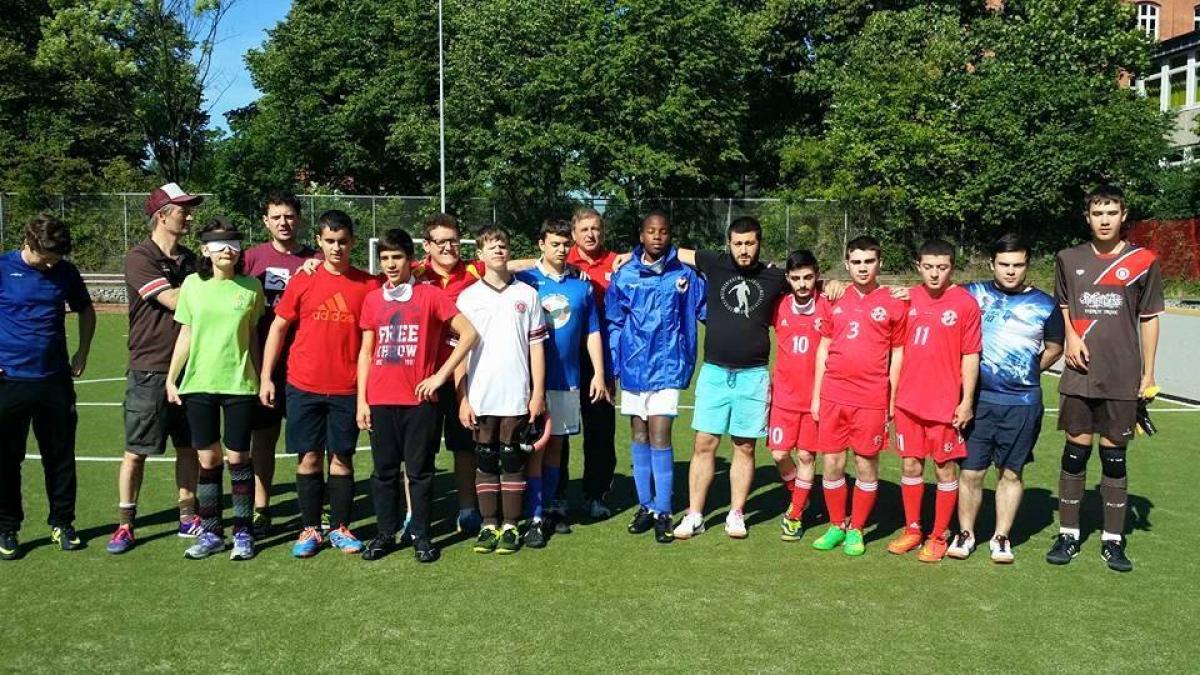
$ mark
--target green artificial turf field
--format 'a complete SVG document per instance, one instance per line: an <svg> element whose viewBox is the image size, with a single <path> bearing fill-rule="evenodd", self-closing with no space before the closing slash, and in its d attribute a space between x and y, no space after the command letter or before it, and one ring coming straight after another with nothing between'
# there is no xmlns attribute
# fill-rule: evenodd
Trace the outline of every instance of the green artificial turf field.
<svg viewBox="0 0 1200 675"><path fill-rule="evenodd" d="M727 463L721 463L709 502L707 533L690 541L658 546L649 534L634 537L625 532L633 501L628 468L628 428L618 422L619 474L611 503L619 513L606 523L578 523L573 534L553 538L548 548L507 557L478 555L452 533L455 504L447 455L439 455L434 530L444 558L434 565L418 565L406 549L374 564L327 549L311 560L296 560L289 555L296 509L290 457L279 461L274 501L276 531L251 562L232 563L222 556L198 562L182 559L185 542L175 536L175 493L170 462L150 463L140 503L139 546L119 558L103 551L115 521L117 458L121 455L125 316L102 314L88 371L77 387L80 406L78 528L89 548L68 554L50 547L38 460L25 461L24 559L0 563L1 634L0 671L420 670L693 671L905 671L1172 672L1200 670L1200 649L1195 642L1199 570L1192 517L1200 475L1196 434L1200 414L1160 402L1159 435L1131 448L1130 553L1137 566L1132 574L1111 573L1099 558L1098 465L1092 462L1085 512L1084 554L1064 569L1043 562L1054 528L1060 437L1049 414L1014 535L1016 564L996 566L985 555L933 565L885 553L885 541L902 526L896 456L887 454L866 556L856 559L812 550L813 530L800 543L781 543L776 522L786 498L766 450L762 450L748 511L749 539L729 541L720 530L728 498ZM685 409L676 425L675 506L685 504L691 413ZM370 452L359 453L356 532L365 539L374 533L366 482L370 469ZM990 534L993 479L988 481L980 537ZM824 526L819 489L808 526ZM582 457L575 449L571 475L578 480ZM1047 402L1053 407L1055 380L1047 378ZM572 507L579 509L577 485L571 484Z"/></svg>

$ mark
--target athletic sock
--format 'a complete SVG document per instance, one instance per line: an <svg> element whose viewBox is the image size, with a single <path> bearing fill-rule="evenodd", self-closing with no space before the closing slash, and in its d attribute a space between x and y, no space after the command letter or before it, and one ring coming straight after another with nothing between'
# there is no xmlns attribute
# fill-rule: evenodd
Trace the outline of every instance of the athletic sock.
<svg viewBox="0 0 1200 675"><path fill-rule="evenodd" d="M296 474L296 487L297 497L301 518L301 525L305 528L320 528L321 522L324 489L323 485L324 481L321 473L312 474Z"/></svg>
<svg viewBox="0 0 1200 675"><path fill-rule="evenodd" d="M514 524L520 519L523 505L526 480L523 474L519 473L502 473L500 477L500 486L501 506L503 521L506 525Z"/></svg>
<svg viewBox="0 0 1200 675"><path fill-rule="evenodd" d="M1059 523L1062 528L1073 530L1079 530L1081 505L1085 489L1086 473L1077 474L1061 471L1059 485Z"/></svg>
<svg viewBox="0 0 1200 675"><path fill-rule="evenodd" d="M543 465L542 470L542 483L540 489L542 496L541 500L543 505L552 504L557 498L560 475L560 467ZM532 490L532 487L527 486L526 490Z"/></svg>
<svg viewBox="0 0 1200 675"><path fill-rule="evenodd" d="M840 528L845 526L846 516L847 496L848 498L845 476L833 481L823 479L822 484L825 502L831 524Z"/></svg>
<svg viewBox="0 0 1200 675"><path fill-rule="evenodd" d="M1127 502L1127 477L1117 478L1102 476L1100 483L1100 490L1103 503L1103 526L1104 540L1114 539L1119 541L1125 529Z"/></svg>
<svg viewBox="0 0 1200 675"><path fill-rule="evenodd" d="M958 492L958 481L938 482L937 487L937 493L935 499L935 516L931 536L938 538L944 537L949 528L956 507Z"/></svg>
<svg viewBox="0 0 1200 675"><path fill-rule="evenodd" d="M480 512L484 525L498 527L499 523L500 476L497 474L487 473L480 469L476 469L476 491Z"/></svg>
<svg viewBox="0 0 1200 675"><path fill-rule="evenodd" d="M799 478L794 478L791 489L791 497L787 517L792 520L796 520L800 519L807 504L807 502L812 486L812 482L803 480Z"/></svg>
<svg viewBox="0 0 1200 675"><path fill-rule="evenodd" d="M119 525L126 525L133 526L136 514L137 503L131 503L121 502L118 507L118 521Z"/></svg>
<svg viewBox="0 0 1200 675"><path fill-rule="evenodd" d="M866 482L856 479L853 499L850 529L861 530L865 527L873 509L876 499L878 486L878 482Z"/></svg>
<svg viewBox="0 0 1200 675"><path fill-rule="evenodd" d="M540 520L543 516L544 512L544 493L543 489L544 481L544 476L526 476L526 487L524 495L524 513L527 517Z"/></svg>
<svg viewBox="0 0 1200 675"><path fill-rule="evenodd" d="M673 482L673 447L651 448L651 462L654 488L653 511L660 515L671 513Z"/></svg>
<svg viewBox="0 0 1200 675"><path fill-rule="evenodd" d="M639 504L646 509L650 509L652 505L653 491L653 475L651 463L651 447L645 443L633 442L631 446L632 464L633 475Z"/></svg>
<svg viewBox="0 0 1200 675"><path fill-rule="evenodd" d="M790 469L789 467L786 471L782 467L777 465L780 471L780 480L788 491L791 492L795 489L796 473L796 469L794 465L789 462Z"/></svg>
<svg viewBox="0 0 1200 675"><path fill-rule="evenodd" d="M925 489L924 479L920 476L901 476L901 491L907 531L919 533L922 531L921 524L921 515L923 496Z"/></svg>
<svg viewBox="0 0 1200 675"><path fill-rule="evenodd" d="M230 462L229 469L231 480L231 498L233 514L232 524L235 533L240 531L249 529L252 520L254 492L254 476L251 462L235 463Z"/></svg>
<svg viewBox="0 0 1200 675"><path fill-rule="evenodd" d="M181 521L190 519L197 514L196 497L178 499L177 505L179 513L179 517Z"/></svg>
<svg viewBox="0 0 1200 675"><path fill-rule="evenodd" d="M336 529L342 526L349 527L352 521L352 516L354 492L354 474L345 475L329 475L327 482L327 490L330 507L331 528Z"/></svg>
<svg viewBox="0 0 1200 675"><path fill-rule="evenodd" d="M198 473L197 498L198 504L198 512L202 520L202 526L205 531L220 534L222 530L221 519L223 464L215 468L209 469L201 467Z"/></svg>

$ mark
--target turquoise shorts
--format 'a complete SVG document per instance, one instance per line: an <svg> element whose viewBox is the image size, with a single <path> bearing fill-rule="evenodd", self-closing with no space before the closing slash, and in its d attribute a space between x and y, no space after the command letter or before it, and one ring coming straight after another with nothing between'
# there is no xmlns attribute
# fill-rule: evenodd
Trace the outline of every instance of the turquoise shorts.
<svg viewBox="0 0 1200 675"><path fill-rule="evenodd" d="M695 392L695 407L692 426L694 430L718 436L728 435L743 438L765 438L767 433L770 398L770 375L767 367L759 367L740 369L730 369L704 362L700 371Z"/></svg>

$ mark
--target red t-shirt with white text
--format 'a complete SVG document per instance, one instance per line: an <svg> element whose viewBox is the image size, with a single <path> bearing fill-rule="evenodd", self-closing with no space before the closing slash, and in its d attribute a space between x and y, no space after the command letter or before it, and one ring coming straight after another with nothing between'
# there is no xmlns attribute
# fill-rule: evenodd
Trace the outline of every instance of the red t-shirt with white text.
<svg viewBox="0 0 1200 675"><path fill-rule="evenodd" d="M370 293L364 301L359 320L360 329L375 332L375 348L371 358L366 393L368 405L418 405L415 389L419 383L433 374L437 368L439 352L449 328L448 324L459 312L446 293L430 285L414 284L408 300L389 299L381 289Z"/></svg>

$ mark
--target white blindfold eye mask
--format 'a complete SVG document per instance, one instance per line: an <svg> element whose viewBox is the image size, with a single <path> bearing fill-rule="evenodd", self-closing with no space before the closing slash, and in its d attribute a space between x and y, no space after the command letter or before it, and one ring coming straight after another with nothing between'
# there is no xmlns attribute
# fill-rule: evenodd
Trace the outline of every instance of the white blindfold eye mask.
<svg viewBox="0 0 1200 675"><path fill-rule="evenodd" d="M235 253L241 252L241 242L236 240L222 240L218 241L210 241L204 243L205 250L212 254L218 253L222 251L229 251Z"/></svg>

